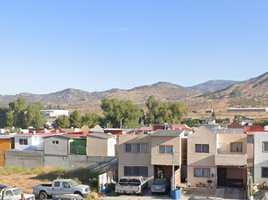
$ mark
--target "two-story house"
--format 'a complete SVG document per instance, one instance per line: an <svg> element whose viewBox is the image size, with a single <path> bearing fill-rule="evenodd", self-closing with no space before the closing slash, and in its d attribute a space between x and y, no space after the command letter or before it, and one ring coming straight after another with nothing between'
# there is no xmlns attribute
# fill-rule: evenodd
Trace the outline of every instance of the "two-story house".
<svg viewBox="0 0 268 200"><path fill-rule="evenodd" d="M188 136L187 153L188 164L187 177L189 182L194 185L200 183L200 182L206 184L210 182L215 185L224 186L245 186L247 179L247 135L243 133L243 128L241 131L237 130L236 131L232 130L225 129L219 130L218 134L215 130L210 131L204 127L200 127L196 132Z"/></svg>
<svg viewBox="0 0 268 200"><path fill-rule="evenodd" d="M180 136L185 131L181 130L167 130L159 129L150 135L120 135L118 140L119 142L119 177L124 176L143 176L148 178L149 183L149 187L152 183L154 178L160 177L164 178L171 179L172 175L172 169L174 166L174 176L175 184L179 184L180 180L181 151L181 143Z"/></svg>

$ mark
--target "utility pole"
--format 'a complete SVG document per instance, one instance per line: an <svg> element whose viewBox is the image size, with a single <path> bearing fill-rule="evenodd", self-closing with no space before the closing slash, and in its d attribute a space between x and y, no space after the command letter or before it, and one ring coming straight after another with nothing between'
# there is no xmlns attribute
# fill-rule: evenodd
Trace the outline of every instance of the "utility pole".
<svg viewBox="0 0 268 200"><path fill-rule="evenodd" d="M174 155L175 151L174 153L174 146L172 149L172 172L171 187L171 195L173 195L173 193L172 193L175 188L174 184L175 185L174 167Z"/></svg>

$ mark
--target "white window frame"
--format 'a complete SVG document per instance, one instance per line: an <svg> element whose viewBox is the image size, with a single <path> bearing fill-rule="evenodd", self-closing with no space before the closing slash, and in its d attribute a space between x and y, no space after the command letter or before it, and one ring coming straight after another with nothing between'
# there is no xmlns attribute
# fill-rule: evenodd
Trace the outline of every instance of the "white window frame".
<svg viewBox="0 0 268 200"><path fill-rule="evenodd" d="M209 178L210 178L210 168L194 168L194 177Z"/></svg>
<svg viewBox="0 0 268 200"><path fill-rule="evenodd" d="M125 152L128 153L148 153L148 143L126 143L125 146Z"/></svg>
<svg viewBox="0 0 268 200"><path fill-rule="evenodd" d="M195 144L195 152L198 153L209 153L209 144Z"/></svg>

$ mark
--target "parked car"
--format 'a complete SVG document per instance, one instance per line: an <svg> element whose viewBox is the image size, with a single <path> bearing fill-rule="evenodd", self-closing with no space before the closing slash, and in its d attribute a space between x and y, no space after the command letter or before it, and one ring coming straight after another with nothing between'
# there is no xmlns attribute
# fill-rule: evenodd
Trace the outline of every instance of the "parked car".
<svg viewBox="0 0 268 200"><path fill-rule="evenodd" d="M148 188L148 183L146 179L142 176L123 176L125 177L121 177L118 184L117 184L115 188L115 192L118 194L137 194L142 195L142 193L144 190L144 189Z"/></svg>
<svg viewBox="0 0 268 200"><path fill-rule="evenodd" d="M65 194L61 195L57 195L53 196L52 200L84 200L84 198L79 195L75 194Z"/></svg>
<svg viewBox="0 0 268 200"><path fill-rule="evenodd" d="M90 187L87 185L79 184L74 181L71 179L57 179L53 181L52 184L43 184L37 185L33 187L33 193L41 199L47 199L48 196L51 196L65 194L77 194L83 197L90 195Z"/></svg>
<svg viewBox="0 0 268 200"><path fill-rule="evenodd" d="M151 187L151 192L152 194L157 193L166 193L170 192L171 188L171 185L170 180L163 178L156 178L153 183Z"/></svg>
<svg viewBox="0 0 268 200"><path fill-rule="evenodd" d="M8 188L10 187L6 187L2 189L1 188L0 195L0 199L3 200L21 200L23 196L25 200L35 200L35 196L31 194L24 194L20 188L14 188L16 187Z"/></svg>

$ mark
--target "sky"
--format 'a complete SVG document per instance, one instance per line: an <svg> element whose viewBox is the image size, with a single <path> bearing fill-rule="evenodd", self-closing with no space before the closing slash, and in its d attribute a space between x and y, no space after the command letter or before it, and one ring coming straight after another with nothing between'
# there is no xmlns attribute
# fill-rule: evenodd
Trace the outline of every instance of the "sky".
<svg viewBox="0 0 268 200"><path fill-rule="evenodd" d="M168 82L185 87L193 86L211 80L227 80L244 81L258 76L268 72L268 0L262 0L132 0L36 0L1 0L0 5L0 95L13 95L26 92L36 94L47 94L71 88L92 92L99 92L115 88L128 89L144 85L150 85L161 81Z"/></svg>

